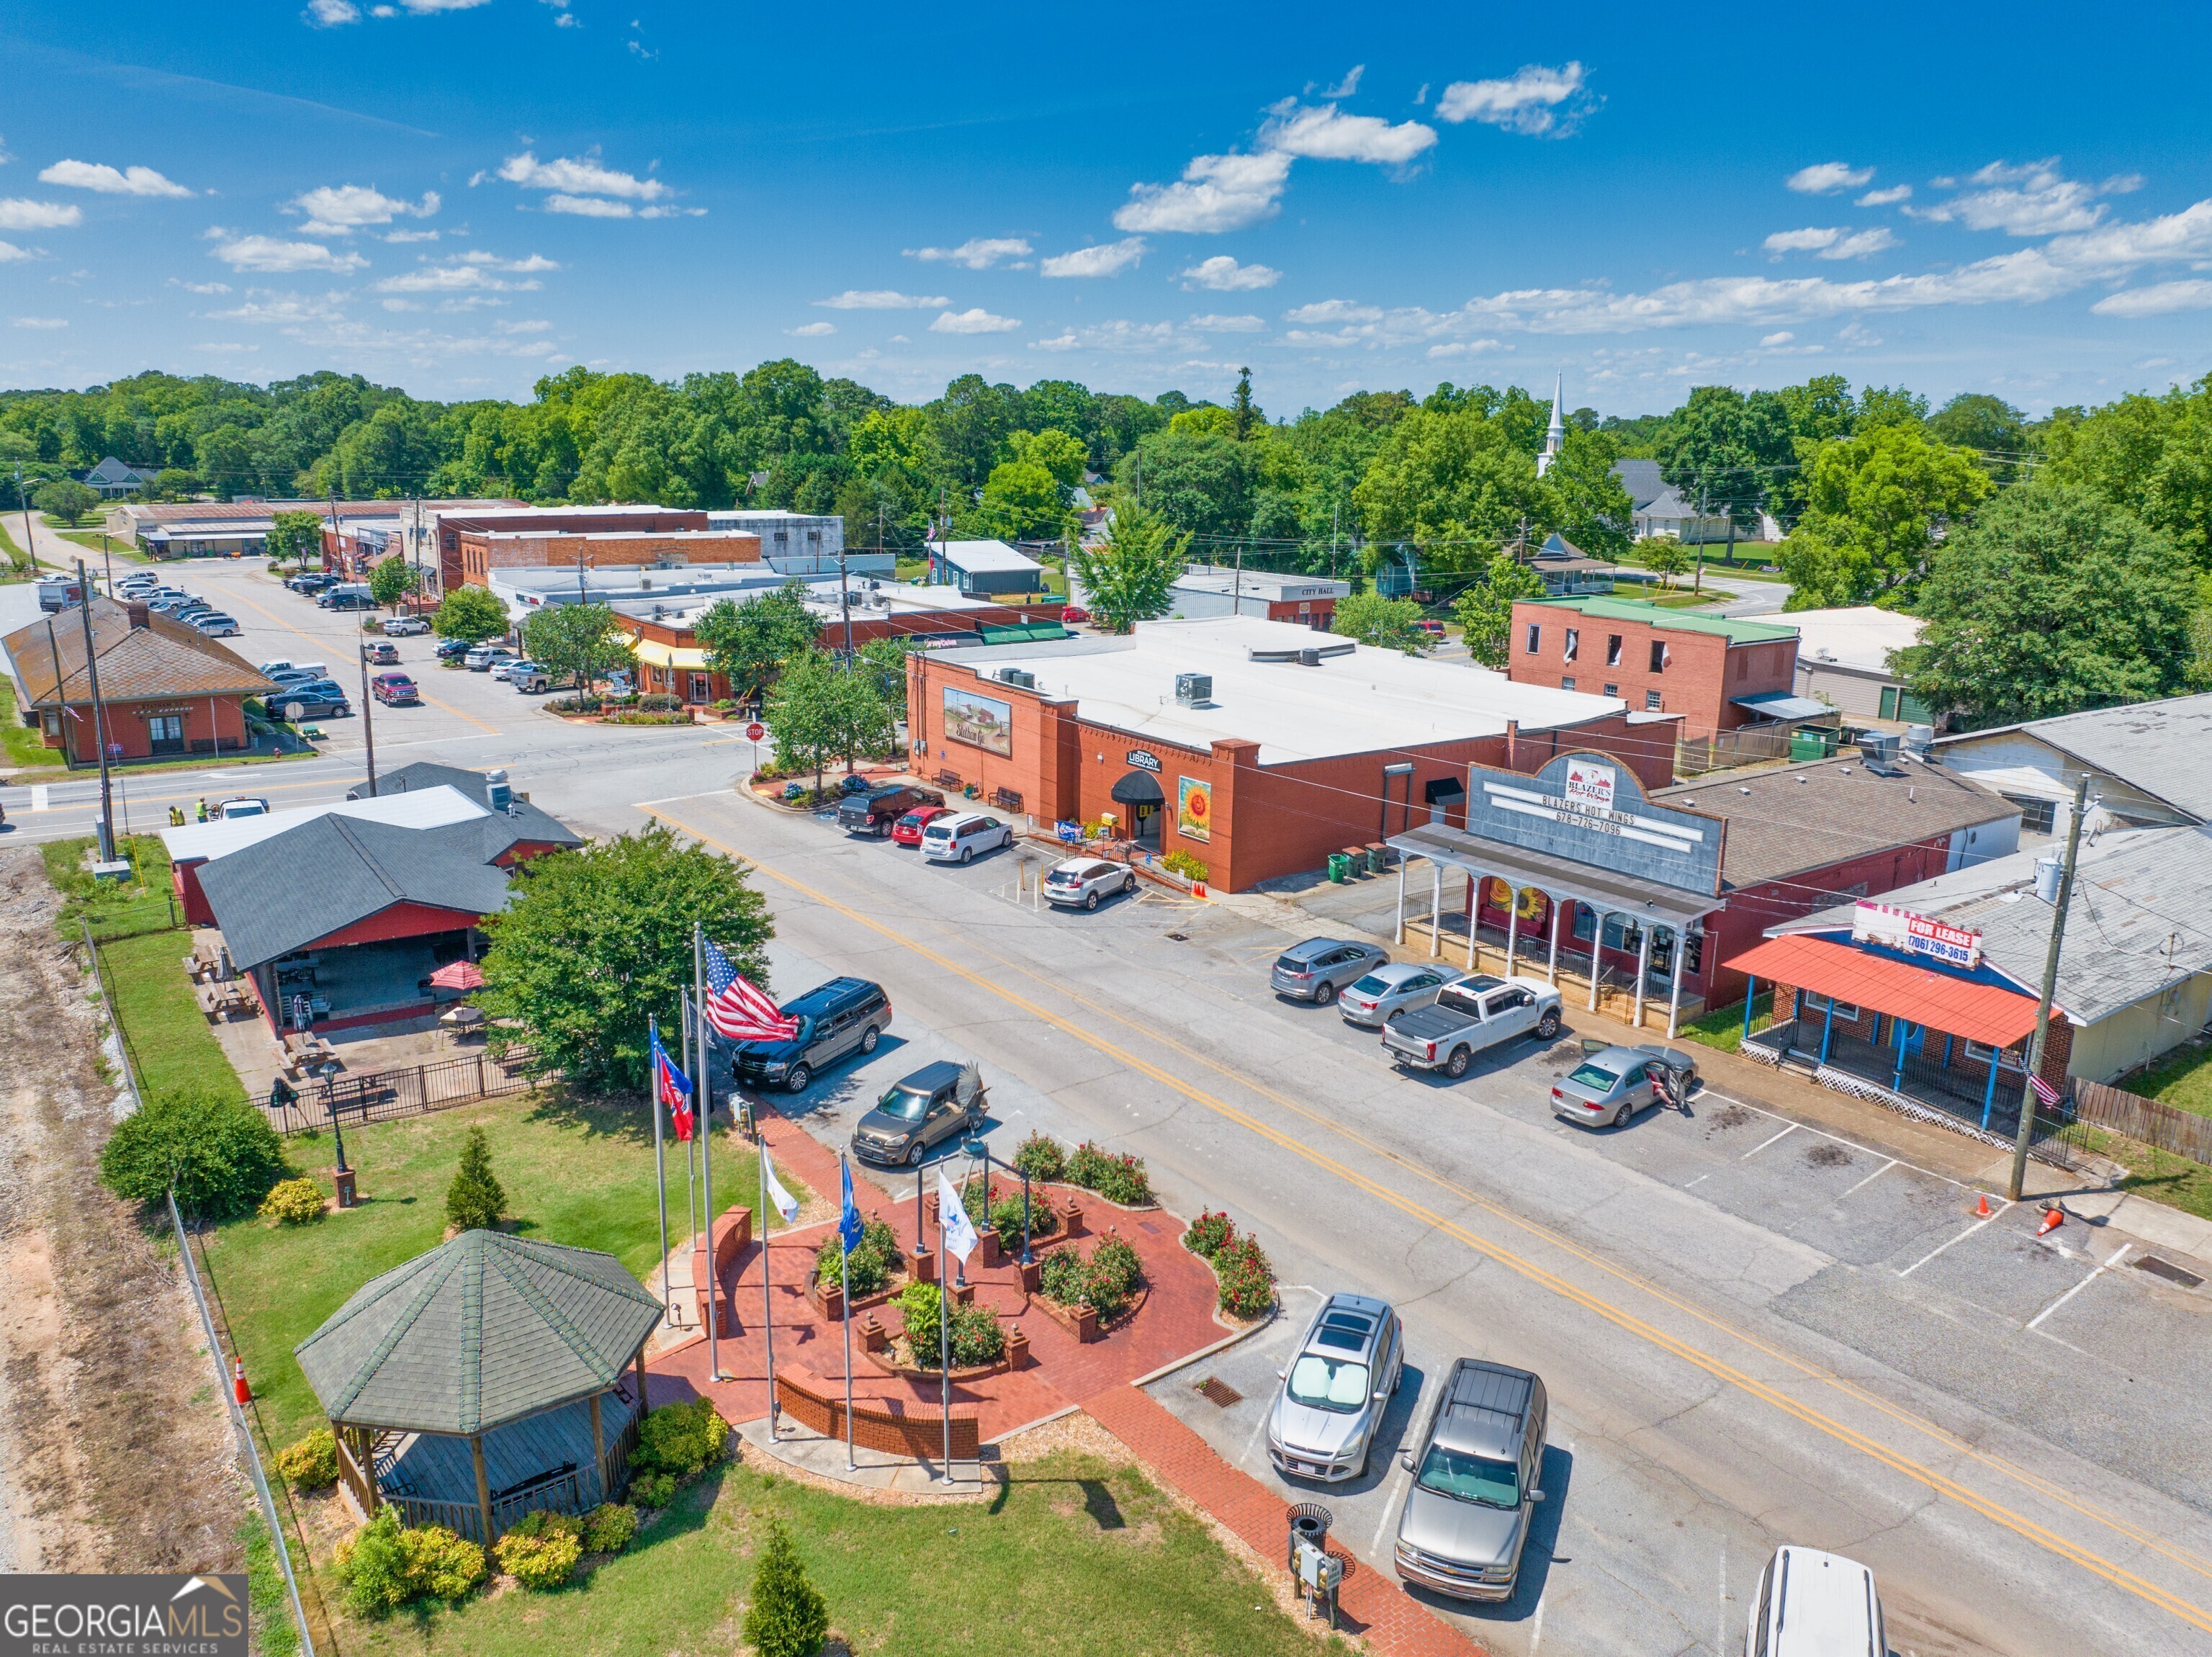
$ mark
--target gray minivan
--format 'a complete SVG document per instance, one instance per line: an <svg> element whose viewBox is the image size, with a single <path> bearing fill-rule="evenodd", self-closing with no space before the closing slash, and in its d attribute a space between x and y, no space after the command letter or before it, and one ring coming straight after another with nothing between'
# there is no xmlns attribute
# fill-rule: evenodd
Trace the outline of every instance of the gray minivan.
<svg viewBox="0 0 2212 1657"><path fill-rule="evenodd" d="M1448 1375L1417 1447L1401 1464L1416 1475L1401 1513L1395 1554L1395 1566L1400 1577L1452 1598L1492 1602L1510 1599L1533 1520L1546 1441L1548 1400L1541 1380L1531 1372L1475 1359L1461 1358Z"/></svg>

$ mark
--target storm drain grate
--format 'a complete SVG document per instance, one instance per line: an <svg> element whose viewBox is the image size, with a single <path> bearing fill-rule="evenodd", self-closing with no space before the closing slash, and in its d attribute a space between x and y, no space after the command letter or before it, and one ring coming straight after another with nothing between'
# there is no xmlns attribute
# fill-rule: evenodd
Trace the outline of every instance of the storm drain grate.
<svg viewBox="0 0 2212 1657"><path fill-rule="evenodd" d="M1243 1395L1218 1378L1210 1376L1198 1386L1196 1390L1211 1402L1224 1409L1242 1401Z"/></svg>
<svg viewBox="0 0 2212 1657"><path fill-rule="evenodd" d="M2136 1269L2187 1288L2197 1288L2203 1283L2203 1278L2154 1256L2146 1256L2133 1262Z"/></svg>

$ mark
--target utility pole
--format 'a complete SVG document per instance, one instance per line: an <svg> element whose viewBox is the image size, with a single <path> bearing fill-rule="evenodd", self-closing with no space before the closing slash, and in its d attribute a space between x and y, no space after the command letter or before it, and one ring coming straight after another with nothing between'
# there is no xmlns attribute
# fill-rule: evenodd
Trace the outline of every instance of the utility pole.
<svg viewBox="0 0 2212 1657"><path fill-rule="evenodd" d="M80 600L89 692L93 704L94 734L98 749L101 796L101 811L99 845L102 862L115 860L111 783L103 711L100 696L94 632L90 614L88 576L82 560L76 561L81 597ZM64 713L66 716L67 698L61 695Z"/></svg>
<svg viewBox="0 0 2212 1657"><path fill-rule="evenodd" d="M1331 581L1335 579L1337 566L1340 502L1332 503L1332 527L1329 573Z"/></svg>
<svg viewBox="0 0 2212 1657"><path fill-rule="evenodd" d="M372 799L379 795L374 751L372 698L368 672L368 651L362 647L359 651L361 663L362 728L365 740L368 792Z"/></svg>
<svg viewBox="0 0 2212 1657"><path fill-rule="evenodd" d="M112 550L109 534L104 530L101 534L107 591L111 597L114 592L114 580L112 573Z"/></svg>
<svg viewBox="0 0 2212 1657"><path fill-rule="evenodd" d="M38 563L33 535L31 509L27 496L23 490L21 466L18 463L15 469L15 487L24 521L24 538L23 554L32 570L35 570Z"/></svg>
<svg viewBox="0 0 2212 1657"><path fill-rule="evenodd" d="M2009 1202L2021 1201L2027 1160L2033 1132L2036 1092L2051 1011L2087 795L2088 778L2086 773L2078 780L2072 803L2072 814L2051 927L2036 1020L2029 1048L2017 1132L2007 1193ZM1998 1055L1993 1049L1990 1063L1996 1064Z"/></svg>
<svg viewBox="0 0 2212 1657"><path fill-rule="evenodd" d="M1235 568L1236 573L1232 597L1232 616L1241 616L1241 583L1242 564L1244 551L1243 542L1240 539L1237 546Z"/></svg>
<svg viewBox="0 0 2212 1657"><path fill-rule="evenodd" d="M1698 531L1698 548L1693 581L1693 592L1701 593L1703 557L1707 532L1705 524L1708 503L1707 490L1701 484L1699 500Z"/></svg>

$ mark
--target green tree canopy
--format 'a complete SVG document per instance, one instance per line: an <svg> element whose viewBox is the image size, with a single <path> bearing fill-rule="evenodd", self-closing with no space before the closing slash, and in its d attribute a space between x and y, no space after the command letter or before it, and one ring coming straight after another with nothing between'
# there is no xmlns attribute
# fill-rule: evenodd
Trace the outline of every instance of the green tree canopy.
<svg viewBox="0 0 2212 1657"><path fill-rule="evenodd" d="M1030 460L1012 460L994 467L972 516L972 527L982 538L1014 540L1048 539L1060 533L1066 511L1064 491L1049 469Z"/></svg>
<svg viewBox="0 0 2212 1657"><path fill-rule="evenodd" d="M1352 494L1369 534L1378 540L1419 542L1425 567L1478 570L1498 546L1517 535L1525 517L1533 541L1559 527L1559 499L1537 479L1534 454L1518 445L1507 422L1474 406L1413 411L1395 425Z"/></svg>
<svg viewBox="0 0 2212 1657"><path fill-rule="evenodd" d="M1042 467L1061 486L1071 489L1082 484L1089 454L1084 442L1060 429L1049 428L1035 432L1016 431L1010 436L1009 447L1013 460Z"/></svg>
<svg viewBox="0 0 2212 1657"><path fill-rule="evenodd" d="M320 554L323 522L320 514L301 509L278 510L272 517L272 529L264 544L270 557L277 559L293 558L304 569L310 557Z"/></svg>
<svg viewBox="0 0 2212 1657"><path fill-rule="evenodd" d="M1725 386L1693 387L1685 405L1668 417L1657 446L1663 478L1692 504L1703 502L1709 511L1729 514L1741 527L1754 528L1775 478L1796 462L1788 406L1782 396L1767 391L1746 394Z"/></svg>
<svg viewBox="0 0 2212 1657"><path fill-rule="evenodd" d="M710 605L694 622L694 636L714 671L723 675L736 691L749 697L761 693L792 659L813 649L822 630L822 620L805 606L805 586L793 579L775 591L739 601L725 599Z"/></svg>
<svg viewBox="0 0 2212 1657"><path fill-rule="evenodd" d="M372 598L379 604L396 612L400 604L421 587L421 571L402 556L384 559L371 569L369 583Z"/></svg>
<svg viewBox="0 0 2212 1657"><path fill-rule="evenodd" d="M1919 600L1926 624L1920 643L1902 655L1913 694L1933 710L1961 710L1976 726L2007 723L2178 693L2187 687L2191 666L2191 594L2173 580L2177 557L2169 539L2080 485L2040 481L2004 491L1937 555Z"/></svg>
<svg viewBox="0 0 2212 1657"><path fill-rule="evenodd" d="M1400 650L1413 655L1425 655L1435 641L1419 624L1422 616L1420 606L1410 599L1387 598L1370 591L1338 600L1330 631L1364 644Z"/></svg>
<svg viewBox="0 0 2212 1657"><path fill-rule="evenodd" d="M545 667L556 679L571 679L586 690L617 670L635 667L634 642L611 606L602 604L548 604L532 610L522 624L522 643L529 658Z"/></svg>
<svg viewBox="0 0 2212 1657"><path fill-rule="evenodd" d="M788 661L763 705L763 719L774 739L780 762L811 765L819 783L821 772L831 758L850 761L860 753L883 751L890 746L894 737L892 710L878 691L876 674L856 667L851 671L823 652L811 649Z"/></svg>
<svg viewBox="0 0 2212 1657"><path fill-rule="evenodd" d="M1245 532L1250 514L1255 460L1249 448L1223 431L1171 429L1146 437L1134 454L1117 470L1117 480L1130 489L1139 504L1175 527L1203 537L1232 537Z"/></svg>
<svg viewBox="0 0 2212 1657"><path fill-rule="evenodd" d="M59 478L43 484L33 492L33 504L41 512L69 527L75 527L98 508L101 498L91 488L73 479Z"/></svg>
<svg viewBox="0 0 2212 1657"><path fill-rule="evenodd" d="M1097 625L1110 632L1127 632L1137 623L1166 614L1171 604L1171 588L1188 567L1189 533L1179 532L1163 515L1127 503L1117 508L1108 535L1096 545L1073 545L1067 559L1067 572Z"/></svg>
<svg viewBox="0 0 2212 1657"><path fill-rule="evenodd" d="M1938 538L1981 502L1991 487L1971 454L1929 440L1917 425L1881 425L1820 446L1808 473L1808 509L1778 552L1783 571L1794 585L1790 609L1865 604L1893 590L1911 594L1924 575Z"/></svg>
<svg viewBox="0 0 2212 1657"><path fill-rule="evenodd" d="M1466 588L1455 604L1455 613L1471 657L1481 666L1503 671L1508 664L1512 606L1516 600L1540 596L1544 589L1540 576L1507 553L1500 552L1491 559L1481 577Z"/></svg>
<svg viewBox="0 0 2212 1657"><path fill-rule="evenodd" d="M538 1071L562 1071L572 1085L586 1089L643 1087L649 1062L647 1018L656 1014L664 1031L678 1028L678 993L692 984L692 924L698 922L744 976L766 987L763 946L773 935L772 919L746 865L684 840L658 823L640 832L532 859L519 872L516 894L507 909L484 920L491 947L481 964L486 982L474 998L490 1020L495 1049L527 1048Z"/></svg>
<svg viewBox="0 0 2212 1657"><path fill-rule="evenodd" d="M161 1090L117 1125L100 1153L100 1181L118 1197L141 1203L158 1203L173 1185L185 1212L219 1219L252 1211L284 1172L282 1142L260 1110L235 1093L196 1087Z"/></svg>
<svg viewBox="0 0 2212 1657"><path fill-rule="evenodd" d="M463 586L447 592L432 618L432 630L439 638L473 643L506 636L512 624L504 603L486 588Z"/></svg>

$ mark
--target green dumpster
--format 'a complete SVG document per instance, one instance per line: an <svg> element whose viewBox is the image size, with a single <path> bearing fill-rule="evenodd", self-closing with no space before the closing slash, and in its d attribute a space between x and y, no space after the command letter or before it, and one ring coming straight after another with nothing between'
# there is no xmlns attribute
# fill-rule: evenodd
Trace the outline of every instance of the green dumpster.
<svg viewBox="0 0 2212 1657"><path fill-rule="evenodd" d="M1815 761L1831 757L1833 752L1833 733L1825 728L1800 728L1790 734L1790 758L1792 763Z"/></svg>
<svg viewBox="0 0 2212 1657"><path fill-rule="evenodd" d="M1334 883L1345 883L1350 873L1351 864L1349 857L1344 853L1330 853L1328 857L1328 879Z"/></svg>
<svg viewBox="0 0 2212 1657"><path fill-rule="evenodd" d="M1372 844L1364 848L1367 871L1370 874L1379 875L1386 872L1387 865L1387 848L1380 844Z"/></svg>

